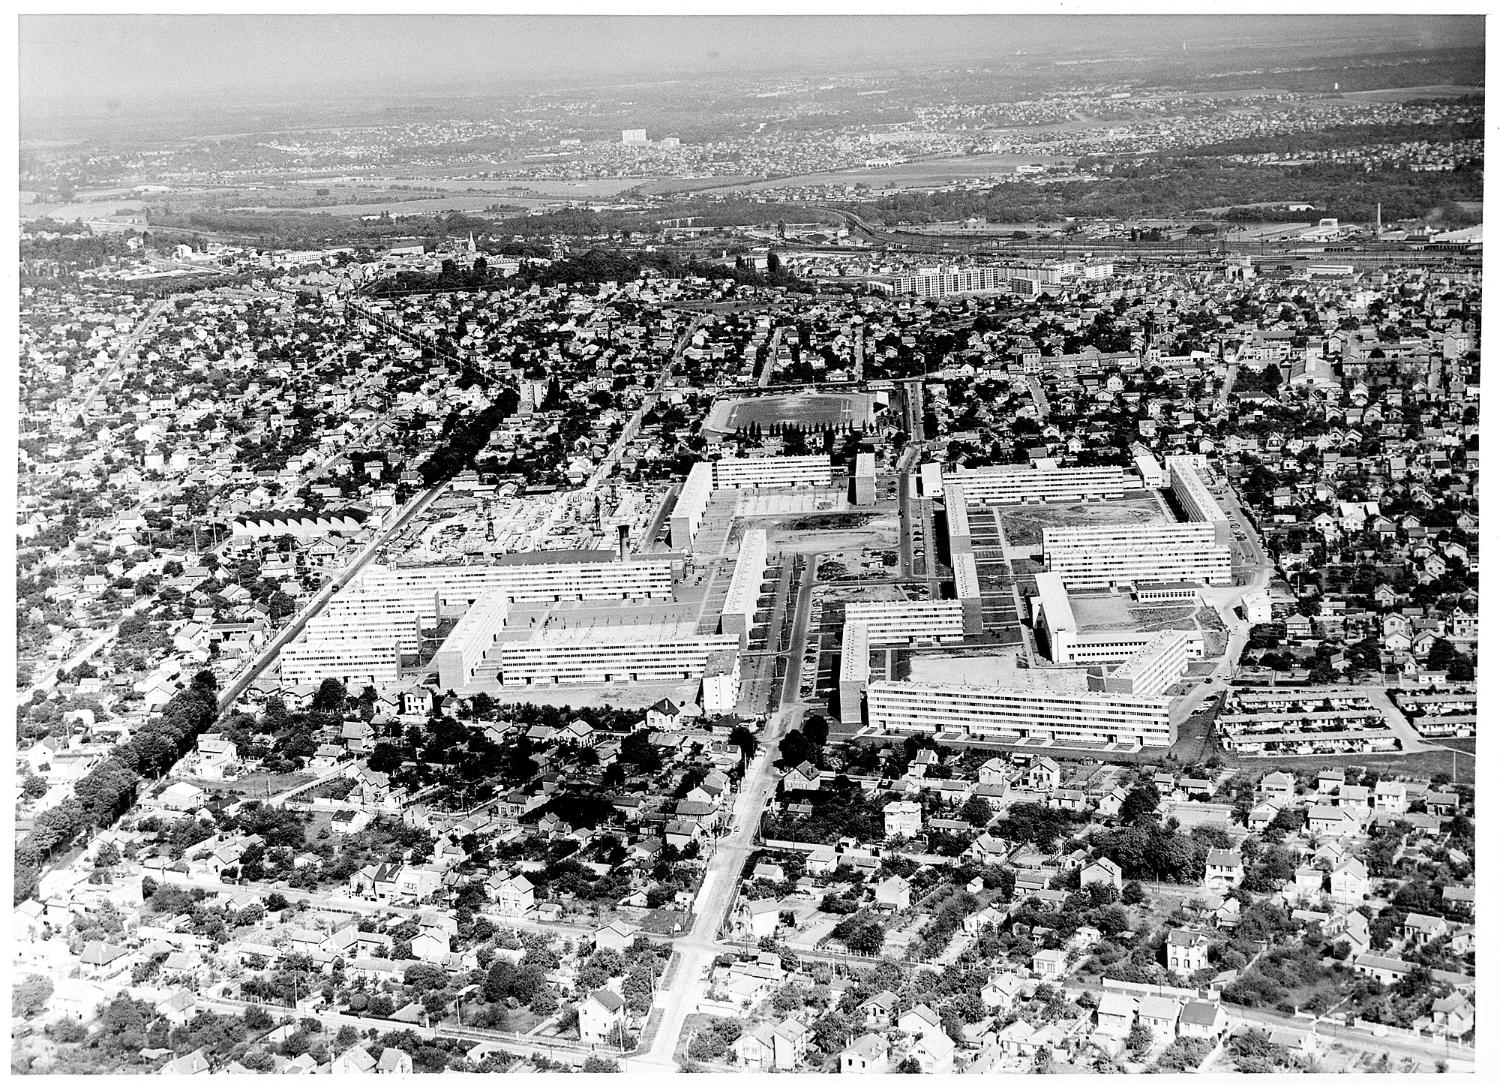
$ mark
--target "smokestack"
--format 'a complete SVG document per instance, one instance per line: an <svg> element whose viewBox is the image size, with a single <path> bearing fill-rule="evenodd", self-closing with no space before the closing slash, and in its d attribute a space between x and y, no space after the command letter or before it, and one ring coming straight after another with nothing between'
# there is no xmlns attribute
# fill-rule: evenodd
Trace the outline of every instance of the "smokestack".
<svg viewBox="0 0 1500 1085"><path fill-rule="evenodd" d="M1377 202L1376 229L1375 237L1378 241L1382 230L1382 206L1380 202Z"/></svg>
<svg viewBox="0 0 1500 1085"><path fill-rule="evenodd" d="M625 563L628 559L627 552L627 545L629 534L629 529L628 524L617 524L618 548L618 560Z"/></svg>

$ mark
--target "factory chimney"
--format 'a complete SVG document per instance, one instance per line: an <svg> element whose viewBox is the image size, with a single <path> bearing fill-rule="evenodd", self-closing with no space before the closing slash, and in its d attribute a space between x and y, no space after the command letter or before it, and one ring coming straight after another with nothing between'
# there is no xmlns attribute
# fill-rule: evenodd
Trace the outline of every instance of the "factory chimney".
<svg viewBox="0 0 1500 1085"><path fill-rule="evenodd" d="M629 534L629 525L621 523L617 525L618 555L618 560L625 563L628 559L627 550L627 545Z"/></svg>

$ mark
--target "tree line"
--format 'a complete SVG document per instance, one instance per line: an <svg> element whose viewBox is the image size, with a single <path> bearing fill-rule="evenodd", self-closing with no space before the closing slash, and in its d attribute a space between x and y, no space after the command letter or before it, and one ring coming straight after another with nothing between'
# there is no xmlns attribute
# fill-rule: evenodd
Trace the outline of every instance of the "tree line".
<svg viewBox="0 0 1500 1085"><path fill-rule="evenodd" d="M188 687L178 692L152 719L74 785L73 794L54 807L38 815L29 834L17 844L14 860L13 900L18 903L34 892L45 860L77 843L87 831L113 823L134 801L137 786L144 777L158 778L192 746L198 736L218 718L217 681L211 671L199 671Z"/></svg>

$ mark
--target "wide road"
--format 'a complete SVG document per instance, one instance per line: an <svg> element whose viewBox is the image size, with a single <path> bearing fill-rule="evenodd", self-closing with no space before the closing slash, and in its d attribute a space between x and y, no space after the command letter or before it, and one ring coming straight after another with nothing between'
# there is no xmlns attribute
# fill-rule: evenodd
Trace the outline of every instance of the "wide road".
<svg viewBox="0 0 1500 1085"><path fill-rule="evenodd" d="M716 844L694 904L692 927L676 944L680 960L671 980L660 991L657 999L665 1012L649 1048L623 1061L629 1071L676 1072L679 1068L673 1058L688 1014L695 1012L706 992L709 967L720 950L718 935L732 903L744 863L754 849L760 817L779 779L773 762L778 758L777 745L791 722L801 714L800 704L779 709L760 738L760 746L742 782L728 831ZM809 554L798 593L784 691L791 694L783 703L794 701L799 684L816 556Z"/></svg>

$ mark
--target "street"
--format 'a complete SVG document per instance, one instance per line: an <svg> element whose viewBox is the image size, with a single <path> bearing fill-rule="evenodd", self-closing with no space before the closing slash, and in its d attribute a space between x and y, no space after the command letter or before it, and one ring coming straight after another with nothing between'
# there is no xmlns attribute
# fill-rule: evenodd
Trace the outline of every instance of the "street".
<svg viewBox="0 0 1500 1085"><path fill-rule="evenodd" d="M708 970L714 957L722 950L717 938L735 896L741 870L754 848L761 814L779 779L773 762L779 757L777 746L792 720L799 718L803 706L794 703L800 681L802 652L805 642L815 556L809 556L797 596L782 707L774 716L761 738L755 759L748 768L736 802L728 833L717 842L694 904L692 927L675 945L680 959L671 980L658 993L658 1002L665 1011L649 1049L624 1060L627 1069L675 1072L679 1069L673 1058L688 1014L695 1011L706 991Z"/></svg>

